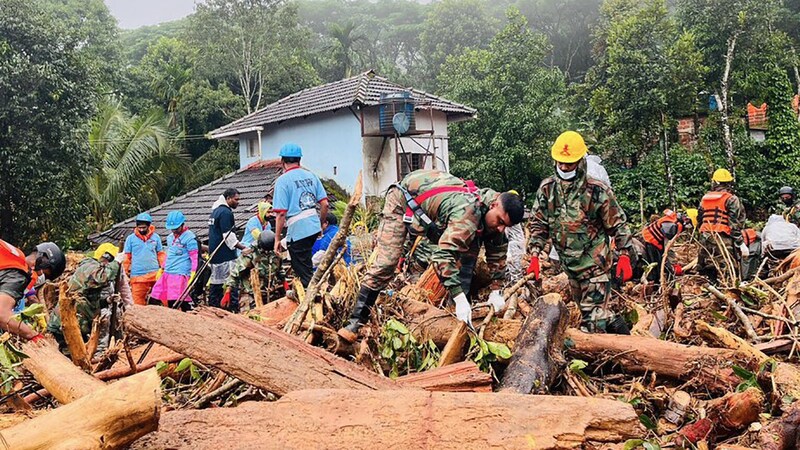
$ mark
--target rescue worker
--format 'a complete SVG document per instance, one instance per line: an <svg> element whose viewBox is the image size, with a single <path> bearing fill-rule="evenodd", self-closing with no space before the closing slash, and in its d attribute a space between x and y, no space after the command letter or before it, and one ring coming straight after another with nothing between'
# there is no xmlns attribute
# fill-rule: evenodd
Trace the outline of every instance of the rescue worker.
<svg viewBox="0 0 800 450"><path fill-rule="evenodd" d="M246 255L241 255L237 260L223 286L224 292L221 304L229 304L231 289L238 289L249 297L247 301L245 296L240 297L240 306L250 309L255 306L251 304L254 292L250 280L251 272L254 268L258 271L261 287L266 293L265 300L269 301L274 293L278 293L281 288L285 290L289 287L285 283L284 274L282 270L280 257L274 253L274 246L275 234L270 230L266 230L259 235L254 251Z"/></svg>
<svg viewBox="0 0 800 450"><path fill-rule="evenodd" d="M677 213L671 210L667 209L662 216L655 221L650 223L641 230L641 239L644 244L644 251L642 255L643 263L648 264L656 264L653 270L648 273L647 279L657 283L660 281L661 265L663 259L665 246L670 240L680 233L692 223L689 217L681 213ZM668 255L666 271L669 276L679 276L683 274L682 267L679 263L671 263L672 255Z"/></svg>
<svg viewBox="0 0 800 450"><path fill-rule="evenodd" d="M56 280L64 271L66 267L66 259L63 253L57 245L51 242L42 243L36 246L27 256L19 249L0 238L0 329L12 333L28 340L38 341L44 337L26 324L13 318L15 305L20 301L27 290L43 285L46 280Z"/></svg>
<svg viewBox="0 0 800 450"><path fill-rule="evenodd" d="M122 272L120 263L115 260L119 249L112 243L103 243L95 250L92 257L86 257L78 265L68 282L68 290L77 295L76 314L82 337L86 341L91 336L94 318L99 317L98 331L99 335L97 348L94 356L102 355L108 347L112 332L118 335L118 327L112 328L112 322L122 313L117 309L134 303L126 275ZM53 309L47 329L56 339L62 349L66 349L66 342L63 333L59 307ZM119 302L113 297L118 294Z"/></svg>
<svg viewBox="0 0 800 450"><path fill-rule="evenodd" d="M529 225L531 233L528 246L531 254L531 261L527 272L535 274L537 280L540 276L539 255L550 238L558 254L562 268L568 275L572 298L580 307L582 318L582 326L592 333L597 331L629 335L629 327L621 315L617 315L606 306L611 290L613 256L611 246L612 238L619 255L615 276L617 282L626 282L632 278L632 239L623 210L610 187L586 174L588 149L581 135L573 131L566 131L557 138L551 149L551 155L555 162L556 176L544 179L537 192Z"/></svg>
<svg viewBox="0 0 800 450"><path fill-rule="evenodd" d="M133 233L126 238L123 248L124 257L123 266L130 279L133 302L138 305L146 305L148 295L161 273L160 269L164 264L166 256L162 244L161 237L155 232L155 228L152 224L152 218L149 213L144 212L137 215L135 219L136 224Z"/></svg>
<svg viewBox="0 0 800 450"><path fill-rule="evenodd" d="M698 209L700 228L700 235L699 240L701 247L698 259L698 272L714 282L718 279L719 275L717 267L726 275L735 277L740 274L738 267L741 258L747 258L749 254L749 249L744 243L742 235L746 217L744 208L739 198L732 193L732 187L733 177L727 169L719 168L712 175L712 190L704 195ZM729 268L725 253L729 255L731 261L735 267Z"/></svg>
<svg viewBox="0 0 800 450"><path fill-rule="evenodd" d="M743 258L742 265L742 280L745 281L752 279L757 273L761 263L763 250L762 245L761 234L752 228L748 228L742 231L742 235L744 243L748 248L749 257Z"/></svg>
<svg viewBox="0 0 800 450"><path fill-rule="evenodd" d="M257 204L257 213L247 221L241 241L242 244L249 247L256 243L261 232L269 230L273 230L268 220L270 215L272 212L272 204L266 201L262 201Z"/></svg>
<svg viewBox="0 0 800 450"><path fill-rule="evenodd" d="M322 223L322 235L317 239L312 248L312 263L315 270L331 243L334 237L339 232L338 220L336 216L329 211ZM349 239L346 239L345 251L343 251L342 260L348 266L351 261L351 247Z"/></svg>
<svg viewBox="0 0 800 450"><path fill-rule="evenodd" d="M171 231L166 240L167 244L166 257L163 269L163 274L157 281L152 290L151 297L148 303L152 305L161 305L173 308L178 307L184 312L193 309L192 299L186 289L195 277L198 264L198 244L195 234L189 230L185 223L185 215L180 211L169 211L166 220L166 228Z"/></svg>
<svg viewBox="0 0 800 450"><path fill-rule="evenodd" d="M238 249L243 255L248 253L252 250L239 241L235 232L235 221L233 210L238 207L240 195L239 191L233 188L227 188L212 206L212 212L209 220L208 243L211 254L210 264L211 270L208 300L210 306L221 307L221 299L223 295L223 290L222 286L227 278L236 259L239 255ZM230 306L234 311L238 309L238 290L233 290L231 295Z"/></svg>
<svg viewBox="0 0 800 450"><path fill-rule="evenodd" d="M299 145L287 142L279 151L284 173L276 180L274 190L274 210L276 214L275 239L275 253L280 254L282 250L281 236L286 226L286 246L289 252L294 276L300 279L303 286L307 287L313 275L312 249L322 228L320 217L327 217L328 209L328 201L327 194L319 178L314 174L300 166L303 151ZM318 203L320 207L319 216L317 212Z"/></svg>
<svg viewBox="0 0 800 450"><path fill-rule="evenodd" d="M796 196L793 188L789 186L784 186L779 189L778 194L778 198L776 202L771 211L771 214L781 215L783 216L795 205Z"/></svg>
<svg viewBox="0 0 800 450"><path fill-rule="evenodd" d="M461 284L458 265L459 258L469 251L476 238L480 235L486 248L486 258L490 272L494 277L489 301L498 312L504 307L505 301L500 292L501 282L504 277L507 245L495 245L494 236L503 235L505 228L522 222L524 207L519 195L495 192L489 189L480 190L472 183L443 172L432 170L416 170L388 189L378 233L375 259L362 281L361 288L347 325L339 331L339 336L349 342L354 342L358 331L367 321L380 291L391 281L403 252L407 235L417 236L424 235L436 245L430 261L454 303L457 319L471 325L471 307Z"/></svg>

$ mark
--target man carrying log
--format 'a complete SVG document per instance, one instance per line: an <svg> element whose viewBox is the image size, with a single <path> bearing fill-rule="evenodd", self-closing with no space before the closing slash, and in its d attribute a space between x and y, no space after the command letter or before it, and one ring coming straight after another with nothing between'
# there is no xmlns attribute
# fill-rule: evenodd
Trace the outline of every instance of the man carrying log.
<svg viewBox="0 0 800 450"><path fill-rule="evenodd" d="M245 296L240 297L240 306L252 308L251 301L254 295L254 287L251 283L250 276L252 270L256 270L261 284L259 288L267 291L267 302L271 293L281 289L286 290L287 286L285 282L280 259L274 252L275 233L270 230L265 230L258 235L257 246L253 246L253 253L239 255L223 286L224 292L222 303L227 303L232 289L239 289L251 299L245 300Z"/></svg>
<svg viewBox="0 0 800 450"><path fill-rule="evenodd" d="M378 243L376 259L365 276L348 324L338 332L347 342L355 342L358 330L368 319L379 293L391 280L402 254L407 235L417 236L423 235L436 245L430 260L456 306L456 316L466 324L471 324L471 308L461 285L458 264L460 256L468 252L475 239L479 237L486 247L486 259L494 279L489 300L498 311L505 305L499 286L504 275L507 243L503 237L495 240L497 234L502 235L506 227L521 223L525 207L518 195L497 192L490 189L479 189L470 181L465 181L446 173L433 170L418 170L410 174L397 184L391 186L387 192L377 239Z"/></svg>
<svg viewBox="0 0 800 450"><path fill-rule="evenodd" d="M566 131L557 138L551 150L551 154L556 163L557 176L547 178L541 184L537 192L530 224L530 237L528 246L532 256L528 271L539 278L539 255L550 237L559 256L562 267L568 276L573 300L580 306L582 317L582 326L589 331L629 334L629 328L624 319L605 307L611 292L611 272L613 261L610 240L614 239L619 256L616 271L616 282L626 282L632 278L632 240L624 212L610 187L603 182L587 176L586 156L588 149L581 135L573 131Z"/></svg>
<svg viewBox="0 0 800 450"><path fill-rule="evenodd" d="M740 259L749 257L749 248L745 245L742 235L746 217L744 208L740 200L732 191L733 177L727 169L720 168L715 171L712 177L712 190L704 195L699 208L700 238L701 249L698 258L698 269L701 275L708 277L712 282L716 282L719 273L737 275ZM731 263L734 267L728 268Z"/></svg>

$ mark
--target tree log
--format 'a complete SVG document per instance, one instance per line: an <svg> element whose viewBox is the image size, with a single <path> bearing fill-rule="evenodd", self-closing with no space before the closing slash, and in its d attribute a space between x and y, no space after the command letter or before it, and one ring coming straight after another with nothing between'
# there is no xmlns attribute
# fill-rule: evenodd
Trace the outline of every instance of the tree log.
<svg viewBox="0 0 800 450"><path fill-rule="evenodd" d="M197 313L185 313L167 308L150 308L135 305L127 309L124 318L125 327L131 333L157 342L177 352L216 368L247 383L278 395L301 389L319 388L374 389L399 389L396 383L316 347L310 346L300 339L241 316L232 314L216 308L198 308Z"/></svg>
<svg viewBox="0 0 800 450"><path fill-rule="evenodd" d="M800 404L795 403L777 420L771 423L760 430L758 437L759 447L763 450L791 450L800 448L800 433L798 429L800 426Z"/></svg>
<svg viewBox="0 0 800 450"><path fill-rule="evenodd" d="M170 349L158 344L154 344L147 354L141 364L136 364L138 371L143 371L156 366L160 362L171 363L181 361L185 356L175 352ZM135 374L128 362L127 358L120 358L111 368L94 374L95 377L101 380L107 381L124 377ZM132 349L131 353L134 361L138 361L147 346L145 345Z"/></svg>
<svg viewBox="0 0 800 450"><path fill-rule="evenodd" d="M452 331L447 343L442 351L438 365L440 367L456 363L462 361L464 357L464 351L469 338L469 330L467 324L462 321L458 321L458 323Z"/></svg>
<svg viewBox="0 0 800 450"><path fill-rule="evenodd" d="M76 295L68 290L66 282L62 282L59 289L59 302L58 306L62 324L62 332L69 349L71 358L74 363L87 371L91 370L89 358L77 318L76 303L77 299Z"/></svg>
<svg viewBox="0 0 800 450"><path fill-rule="evenodd" d="M319 448L414 448L458 449L471 448L514 449L526 448L553 449L582 448L587 441L602 442L618 442L644 434L632 406L621 402L594 398L527 396L510 394L440 393L420 391L404 391L402 395L381 391L307 390L292 393L275 402L246 403L236 408L222 408L194 411L176 411L165 414L160 431L145 437L134 444L131 449L216 449L229 447L233 441L241 449L271 448L294 449Z"/></svg>
<svg viewBox="0 0 800 450"><path fill-rule="evenodd" d="M565 331L569 320L569 314L558 293L550 293L540 298L533 304L532 309L521 329L519 334L515 341L516 345L513 355L500 384L500 392L525 394L535 393L540 394L547 393L551 385L557 377L559 368L563 361L562 351Z"/></svg>
<svg viewBox="0 0 800 450"><path fill-rule="evenodd" d="M751 423L757 421L759 415L763 409L764 395L760 389L752 387L742 392L730 393L721 398L712 400L708 402L707 409L708 418L712 421L712 435L716 437L721 437L730 435L747 427Z"/></svg>
<svg viewBox="0 0 800 450"><path fill-rule="evenodd" d="M29 341L22 345L22 350L30 357L23 360L23 365L48 392L62 404L67 404L105 387L105 383L83 371L58 351L58 345L48 339L34 343Z"/></svg>
<svg viewBox="0 0 800 450"><path fill-rule="evenodd" d="M150 370L113 384L106 386L67 405L60 407L40 416L0 432L0 449L7 450L65 450L80 449L84 450L124 448L140 437L158 428L161 404L160 378L154 370Z"/></svg>
<svg viewBox="0 0 800 450"><path fill-rule="evenodd" d="M298 303L292 299L285 297L266 304L261 307L257 307L250 311L250 315L258 315L262 323L268 326L278 328L282 328L298 307Z"/></svg>
<svg viewBox="0 0 800 450"><path fill-rule="evenodd" d="M726 393L733 390L741 381L730 368L733 362L746 367L751 367L733 350L685 345L644 337L607 334L588 334L575 329L567 329L567 346L572 354L592 358L607 356L609 360L620 365L625 371L636 373L653 372L666 377L687 381L691 380L714 392Z"/></svg>
<svg viewBox="0 0 800 450"><path fill-rule="evenodd" d="M410 374L397 378L396 381L404 386L420 388L431 391L450 392L492 392L492 375L482 372L473 361L464 361L459 363L449 365L422 372Z"/></svg>

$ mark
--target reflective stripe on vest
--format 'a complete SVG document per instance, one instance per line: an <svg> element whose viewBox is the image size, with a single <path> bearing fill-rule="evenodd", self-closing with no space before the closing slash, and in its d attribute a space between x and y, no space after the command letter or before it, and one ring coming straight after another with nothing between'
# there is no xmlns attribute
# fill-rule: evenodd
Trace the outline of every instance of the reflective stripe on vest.
<svg viewBox="0 0 800 450"><path fill-rule="evenodd" d="M30 269L25 259L25 255L22 251L5 241L0 239L0 270L11 269L17 269L27 273L31 270Z"/></svg>
<svg viewBox="0 0 800 450"><path fill-rule="evenodd" d="M711 232L722 233L730 235L731 231L730 222L730 213L727 209L727 200L732 197L732 194L727 192L709 192L701 199L701 207L703 211L702 222L700 229L701 232Z"/></svg>
<svg viewBox="0 0 800 450"><path fill-rule="evenodd" d="M665 223L677 223L680 231L681 227L678 223L678 219L677 214L673 213L672 214L666 215L660 218L656 221L646 226L642 231L642 236L645 241L653 245L661 251L663 248L663 243L665 240L665 236L662 230Z"/></svg>

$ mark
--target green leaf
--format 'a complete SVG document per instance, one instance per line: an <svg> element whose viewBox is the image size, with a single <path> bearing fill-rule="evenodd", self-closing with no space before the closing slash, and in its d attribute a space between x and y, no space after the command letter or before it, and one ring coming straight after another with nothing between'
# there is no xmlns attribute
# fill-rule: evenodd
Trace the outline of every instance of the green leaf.
<svg viewBox="0 0 800 450"><path fill-rule="evenodd" d="M661 450L661 448L659 444L645 441L647 442L642 443L645 450Z"/></svg>
<svg viewBox="0 0 800 450"><path fill-rule="evenodd" d="M638 416L640 421L646 428L650 430L654 430L657 428L655 424L652 420L651 418L644 414L641 414Z"/></svg>
<svg viewBox="0 0 800 450"><path fill-rule="evenodd" d="M755 379L755 374L746 369L734 364L732 365L732 369L737 376L741 379L745 381L749 381Z"/></svg>
<svg viewBox="0 0 800 450"><path fill-rule="evenodd" d="M192 378L192 379L196 380L200 378L200 374L199 370L196 366L192 364L190 367L190 374Z"/></svg>
<svg viewBox="0 0 800 450"><path fill-rule="evenodd" d="M45 308L43 304L37 303L33 303L28 306L23 310L21 312L22 315L29 318L33 317L44 312Z"/></svg>
<svg viewBox="0 0 800 450"><path fill-rule="evenodd" d="M512 354L510 350L507 345L500 343L491 342L487 341L486 344L489 351L490 352L495 355L502 359L507 359L511 358Z"/></svg>
<svg viewBox="0 0 800 450"><path fill-rule="evenodd" d="M394 319L390 319L387 323L386 325L387 329L393 330L398 332L402 334L409 334L409 330L408 329L405 325L398 321Z"/></svg>
<svg viewBox="0 0 800 450"><path fill-rule="evenodd" d="M633 450L643 445L645 441L642 439L629 439L624 443L623 450Z"/></svg>
<svg viewBox="0 0 800 450"><path fill-rule="evenodd" d="M179 363L176 369L177 372L182 372L189 368L193 365L191 359L189 358L183 358Z"/></svg>
<svg viewBox="0 0 800 450"><path fill-rule="evenodd" d="M399 350L403 348L404 346L402 339L398 338L399 337L394 337L392 340L392 346L394 350Z"/></svg>
<svg viewBox="0 0 800 450"><path fill-rule="evenodd" d="M575 372L581 371L587 367L588 367L588 363L585 361L577 359L572 359L574 360L571 360L568 367L569 367L570 371Z"/></svg>
<svg viewBox="0 0 800 450"><path fill-rule="evenodd" d="M724 315L717 311L712 311L711 313L714 318L720 321L722 321L724 322L728 320L728 318Z"/></svg>
<svg viewBox="0 0 800 450"><path fill-rule="evenodd" d="M381 356L386 359L391 359L394 353L392 348L389 346L384 346L381 352Z"/></svg>
<svg viewBox="0 0 800 450"><path fill-rule="evenodd" d="M168 368L169 364L163 361L159 361L156 365L155 367L157 371L158 374L160 375Z"/></svg>

